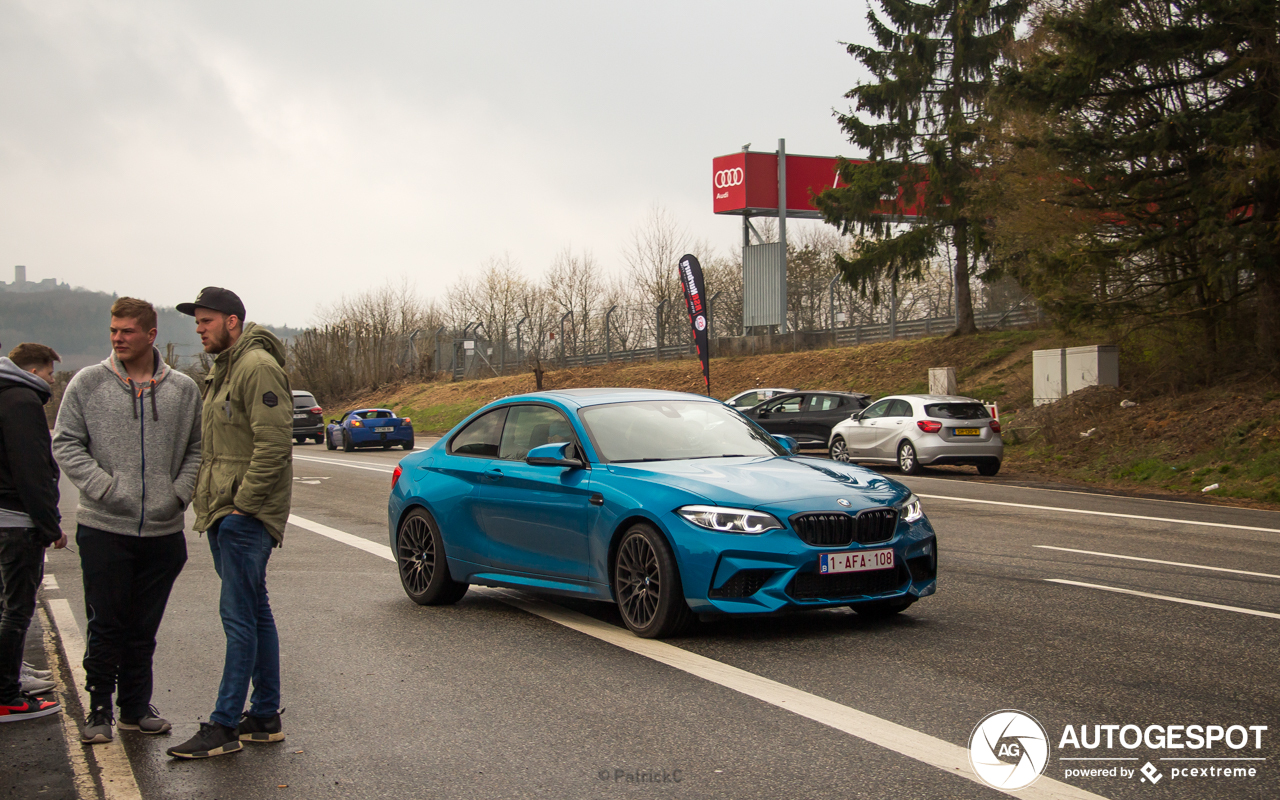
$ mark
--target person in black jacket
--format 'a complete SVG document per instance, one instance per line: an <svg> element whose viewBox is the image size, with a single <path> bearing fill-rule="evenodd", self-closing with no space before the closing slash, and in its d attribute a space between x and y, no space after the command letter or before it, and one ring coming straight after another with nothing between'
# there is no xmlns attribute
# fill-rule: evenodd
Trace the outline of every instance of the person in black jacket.
<svg viewBox="0 0 1280 800"><path fill-rule="evenodd" d="M35 606L37 588L43 576L43 556L46 546L64 547L67 540L60 527L58 472L51 451L51 439L43 406L50 398L54 364L60 358L51 347L24 342L12 350L9 358L0 358L0 579L0 723L45 716L60 711L59 703L21 693L21 669L26 634Z"/></svg>

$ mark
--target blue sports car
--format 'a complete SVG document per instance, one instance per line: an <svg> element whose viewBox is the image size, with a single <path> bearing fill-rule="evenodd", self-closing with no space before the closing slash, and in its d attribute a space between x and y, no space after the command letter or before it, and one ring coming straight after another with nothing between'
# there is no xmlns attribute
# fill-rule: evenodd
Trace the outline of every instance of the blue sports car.
<svg viewBox="0 0 1280 800"><path fill-rule="evenodd" d="M326 449L334 450L340 447L347 453L357 448L379 446L386 450L398 444L405 450L412 450L414 446L414 431L409 417L401 418L389 409L374 408L353 410L346 413L340 418L332 420L326 427Z"/></svg>
<svg viewBox="0 0 1280 800"><path fill-rule="evenodd" d="M738 615L846 605L865 615L897 614L936 589L936 537L916 498L906 487L875 472L849 464L794 455L794 449L718 401L696 395L636 389L552 390L505 398L481 408L429 449L404 457L396 468L389 503L390 539L406 594L420 605L458 602L471 584L517 588L617 603L625 624L640 637L653 638L677 633L696 615Z"/></svg>

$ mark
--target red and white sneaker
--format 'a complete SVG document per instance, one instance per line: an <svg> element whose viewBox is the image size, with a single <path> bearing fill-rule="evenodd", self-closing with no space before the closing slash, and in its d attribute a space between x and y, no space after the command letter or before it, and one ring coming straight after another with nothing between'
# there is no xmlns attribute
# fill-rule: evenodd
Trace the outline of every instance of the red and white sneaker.
<svg viewBox="0 0 1280 800"><path fill-rule="evenodd" d="M13 703L0 703L0 723L13 722L52 715L62 710L58 702L28 695L24 695L21 699Z"/></svg>

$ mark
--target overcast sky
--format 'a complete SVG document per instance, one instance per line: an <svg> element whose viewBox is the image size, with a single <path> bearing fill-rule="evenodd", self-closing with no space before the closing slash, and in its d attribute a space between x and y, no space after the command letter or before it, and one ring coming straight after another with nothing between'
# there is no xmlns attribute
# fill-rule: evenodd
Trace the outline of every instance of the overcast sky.
<svg viewBox="0 0 1280 800"><path fill-rule="evenodd" d="M204 284L225 285L241 294L252 320L303 326L330 299L407 275L430 297L490 257L507 253L532 275L541 274L564 246L591 250L609 269L620 269L622 246L656 203L692 232L727 253L740 242L740 219L712 215L711 159L751 142L756 150L772 150L783 136L791 153L856 156L831 114L862 73L839 42L866 40L864 2L421 2L6 0L0 14L0 279L12 281L12 265L26 264L29 281L52 277L78 286L139 296L167 306L191 299Z"/></svg>

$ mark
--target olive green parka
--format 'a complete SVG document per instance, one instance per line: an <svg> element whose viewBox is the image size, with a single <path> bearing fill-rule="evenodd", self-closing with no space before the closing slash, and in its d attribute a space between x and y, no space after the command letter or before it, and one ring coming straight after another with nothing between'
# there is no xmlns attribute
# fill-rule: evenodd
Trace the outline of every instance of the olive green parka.
<svg viewBox="0 0 1280 800"><path fill-rule="evenodd" d="M290 511L292 486L292 398L288 378L284 370L284 344L269 331L253 323L246 323L242 334L233 346L217 355L204 387L202 456L193 503L196 531L206 531L217 521L236 510L257 518L280 545Z"/></svg>

